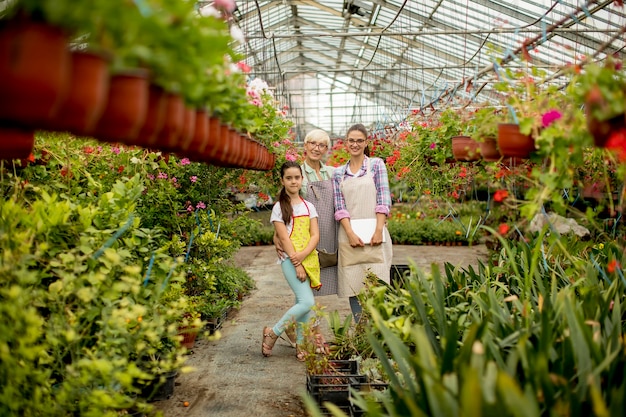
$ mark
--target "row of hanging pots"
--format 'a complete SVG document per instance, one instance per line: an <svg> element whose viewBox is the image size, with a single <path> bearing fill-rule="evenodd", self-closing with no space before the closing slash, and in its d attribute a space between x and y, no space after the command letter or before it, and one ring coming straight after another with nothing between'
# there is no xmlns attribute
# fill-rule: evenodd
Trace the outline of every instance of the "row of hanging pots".
<svg viewBox="0 0 626 417"><path fill-rule="evenodd" d="M454 158L458 161L464 161L468 162L482 160L490 162L494 161L498 161L502 158L528 158L531 153L535 151L535 142L531 135L522 135L517 124L498 124L498 138L484 138L480 142L475 140L468 136L456 136L452 138L452 151Z"/></svg>
<svg viewBox="0 0 626 417"><path fill-rule="evenodd" d="M149 72L141 68L113 74L109 72L109 58L106 54L68 49L68 40L62 31L45 23L29 21L14 22L6 21L0 27L0 132L0 159L26 158L33 149L35 130L67 131L80 136L89 136L104 141L140 146L179 154L192 160L221 166L268 170L272 168L275 158L264 145L222 123L202 110L187 107L180 95L169 93L149 82Z"/></svg>

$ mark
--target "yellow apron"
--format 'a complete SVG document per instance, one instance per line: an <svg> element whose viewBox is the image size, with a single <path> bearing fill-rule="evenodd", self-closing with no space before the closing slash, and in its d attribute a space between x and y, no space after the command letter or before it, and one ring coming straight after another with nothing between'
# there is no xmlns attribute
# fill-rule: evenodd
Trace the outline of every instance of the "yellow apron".
<svg viewBox="0 0 626 417"><path fill-rule="evenodd" d="M308 205L304 203L307 210L307 215L293 217L293 226L290 237L296 251L302 251L307 245L310 239L310 212L308 212ZM322 286L320 278L320 268L318 254L316 248L303 260L302 264L310 280L310 287L314 289L319 290Z"/></svg>

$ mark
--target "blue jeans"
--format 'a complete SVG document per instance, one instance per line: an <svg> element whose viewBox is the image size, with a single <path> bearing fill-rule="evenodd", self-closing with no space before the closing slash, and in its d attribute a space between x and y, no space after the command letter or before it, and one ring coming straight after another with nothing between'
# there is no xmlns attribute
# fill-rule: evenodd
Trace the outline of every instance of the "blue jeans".
<svg viewBox="0 0 626 417"><path fill-rule="evenodd" d="M302 282L297 278L296 270L289 258L281 263L282 271L288 283L295 295L295 303L272 328L273 332L278 336L282 334L286 327L291 323L295 321L297 323L296 330L296 341L298 344L302 343L304 338L303 331L303 324L307 323L309 319L311 310L315 303L313 293L308 279Z"/></svg>

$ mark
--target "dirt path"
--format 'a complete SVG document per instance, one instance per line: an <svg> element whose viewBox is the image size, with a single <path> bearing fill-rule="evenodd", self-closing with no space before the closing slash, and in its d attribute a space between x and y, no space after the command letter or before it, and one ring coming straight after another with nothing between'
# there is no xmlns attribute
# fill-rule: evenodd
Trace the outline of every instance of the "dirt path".
<svg viewBox="0 0 626 417"><path fill-rule="evenodd" d="M306 417L300 398L306 390L306 381L304 365L295 359L295 350L282 340L277 341L272 357L266 358L261 355L261 338L263 325L273 325L293 302L293 294L286 283L277 264L273 246L243 247L235 257L236 263L243 268L255 279L257 287L244 301L240 310L230 314L221 330L221 339L216 341L198 340L186 364L195 368L195 372L178 375L173 396L169 400L153 403L168 417L239 417L253 415L260 417ZM411 259L421 268L427 269L432 262L441 263L445 261L460 265L475 264L477 259L484 258L488 252L484 246L479 245L474 247L394 246L394 264L407 264ZM339 299L335 295L315 298L328 311L337 310L343 318L351 313L346 299ZM183 407L186 400L190 406Z"/></svg>

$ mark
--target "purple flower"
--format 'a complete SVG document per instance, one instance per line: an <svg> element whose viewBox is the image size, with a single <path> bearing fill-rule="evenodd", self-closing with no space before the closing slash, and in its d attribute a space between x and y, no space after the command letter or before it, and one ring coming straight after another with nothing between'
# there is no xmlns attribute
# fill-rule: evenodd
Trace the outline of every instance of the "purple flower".
<svg viewBox="0 0 626 417"><path fill-rule="evenodd" d="M549 126L555 121L561 118L562 116L561 112L557 110L553 109L548 111L542 115L542 126L545 128Z"/></svg>
<svg viewBox="0 0 626 417"><path fill-rule="evenodd" d="M190 181L193 183L197 182L198 178L198 177L194 175L195 176L192 176L190 177Z"/></svg>
<svg viewBox="0 0 626 417"><path fill-rule="evenodd" d="M206 205L201 201L197 203L196 208L197 209L205 209L206 207Z"/></svg>
<svg viewBox="0 0 626 417"><path fill-rule="evenodd" d="M188 158L184 158L180 160L180 165L182 166L187 165L191 163L189 159Z"/></svg>

